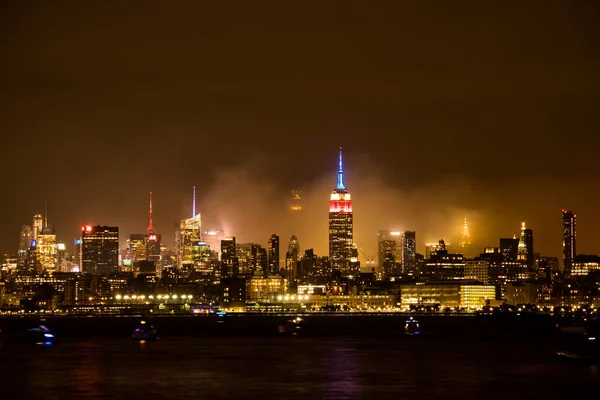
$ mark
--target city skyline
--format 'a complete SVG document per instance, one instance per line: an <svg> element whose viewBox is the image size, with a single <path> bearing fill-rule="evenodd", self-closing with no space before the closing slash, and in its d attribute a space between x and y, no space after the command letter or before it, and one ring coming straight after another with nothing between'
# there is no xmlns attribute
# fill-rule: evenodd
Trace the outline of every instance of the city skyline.
<svg viewBox="0 0 600 400"><path fill-rule="evenodd" d="M424 4L395 4L384 10L362 4L342 9L327 4L290 11L293 6L281 4L274 8L245 5L233 16L221 5L194 5L185 11L147 6L145 21L132 21L133 6L97 5L93 11L40 3L34 7L12 2L0 15L5 39L0 45L8 62L0 65L5 81L0 116L4 122L6 156L0 159L0 178L11 194L0 199L4 222L0 230L0 251L12 252L15 232L48 202L49 217L66 243L84 223L119 225L123 232L144 232L147 192L154 192L155 225L171 243L173 225L189 214L189 187L197 186L199 207L206 222L234 233L243 241L261 240L276 231L283 239L295 234L322 254L327 251L326 210L319 201L330 192L331 151L343 146L355 201L355 241L375 255L374 233L381 229L418 231L420 244L448 238L467 216L475 248L494 243L495 236L513 236L523 220L536 231L536 248L543 253L560 255L563 240L556 232L556 210L571 209L579 212L580 252L595 253L600 216L593 201L598 191L591 183L599 171L592 154L599 125L594 106L595 93L600 89L597 25L588 10L570 3L543 7L522 3L522 13L485 5L486 24L482 27L479 14L468 7L447 4L434 17ZM302 190L303 218L315 231L286 231L290 190ZM526 15L536 15L536 30ZM241 212L252 205L252 216ZM39 173L42 162L48 173ZM257 24L244 23L251 16Z"/></svg>
<svg viewBox="0 0 600 400"><path fill-rule="evenodd" d="M456 238L460 237L460 241L450 242L447 236L440 238L444 240L447 246L457 252L463 253L467 256L474 256L483 251L483 247L472 248L470 245L470 237L469 230L467 226L467 218L465 217L461 226L460 235L456 235L449 236ZM330 204L329 209L331 218L333 197L338 196L342 193L349 194L344 182L344 171L342 154L342 150L340 147L337 166L337 184L333 193L330 197ZM529 247L523 243L523 232L529 232L530 239L526 239L532 241L533 234L530 229L526 229L525 222L522 221L519 248L519 259L527 260L528 265L533 265L534 259L534 253L541 254L541 251L527 250L522 252L522 248ZM36 232L41 231L42 227L48 234L54 233L49 230L48 219L47 201L45 204L44 216L37 214L33 216L32 233L35 240ZM362 263L362 270L364 271L370 268L369 260L374 261L381 256L381 250L378 244L375 248L375 253L366 253L363 246L358 245L359 258ZM154 233L153 216L153 193L149 191L149 198L147 219L148 224L146 229L149 237L155 237ZM191 208L192 212L192 218L183 218L181 224L197 219L200 225L202 211L200 210L196 215L196 187L193 185L192 202ZM122 234L120 238L120 248L126 248L129 243L129 236L136 236L133 232L129 234ZM249 240L239 241L241 242L258 243L266 247L266 243L270 240L260 237ZM419 243L417 240L416 245L417 252L421 251L422 254L426 254L425 248L428 242ZM169 249L175 250L177 246L176 241L177 230L172 243L168 244L162 243ZM198 225L199 232L217 229L212 226ZM225 231L222 235L233 237L240 237L234 232L229 232ZM485 243L485 247L497 246L499 237L496 237L496 242ZM329 240L329 252L319 254L331 255L331 234ZM303 249L313 249L317 247L310 243ZM563 224L565 223L565 210L562 208ZM349 239L351 244L356 244L351 235ZM53 242L57 242L56 235L53 234ZM352 217L350 218L350 228L352 231ZM65 239L61 238L58 242L65 243ZM350 202L349 209L352 215L352 206ZM73 244L75 244L80 237L76 237ZM300 210L292 209L293 212L301 212ZM554 254L542 254L548 256L555 256ZM218 247L212 251L219 251ZM381 259L378 264L381 268ZM348 253L352 249L348 247ZM350 258L349 254L345 257Z"/></svg>

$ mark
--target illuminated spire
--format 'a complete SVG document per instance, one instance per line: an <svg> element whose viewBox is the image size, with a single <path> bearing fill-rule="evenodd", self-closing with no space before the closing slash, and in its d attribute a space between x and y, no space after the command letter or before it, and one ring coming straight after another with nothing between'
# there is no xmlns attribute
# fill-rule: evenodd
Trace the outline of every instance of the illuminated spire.
<svg viewBox="0 0 600 400"><path fill-rule="evenodd" d="M522 222L521 231L520 237L518 245L518 258L519 260L523 259L524 261L527 250L525 240L525 233L526 227L525 222Z"/></svg>
<svg viewBox="0 0 600 400"><path fill-rule="evenodd" d="M192 214L192 218L196 216L196 188L197 187L193 186L193 203Z"/></svg>
<svg viewBox="0 0 600 400"><path fill-rule="evenodd" d="M342 148L340 147L339 157L338 176L336 190L347 190L344 184L344 178L343 163L342 152Z"/></svg>
<svg viewBox="0 0 600 400"><path fill-rule="evenodd" d="M467 218L465 216L462 230L462 234L461 247L466 247L471 244L469 230L467 222Z"/></svg>
<svg viewBox="0 0 600 400"><path fill-rule="evenodd" d="M153 215L152 196L152 192L150 192L149 199L149 224L147 230L148 230L148 234L152 234L153 232Z"/></svg>

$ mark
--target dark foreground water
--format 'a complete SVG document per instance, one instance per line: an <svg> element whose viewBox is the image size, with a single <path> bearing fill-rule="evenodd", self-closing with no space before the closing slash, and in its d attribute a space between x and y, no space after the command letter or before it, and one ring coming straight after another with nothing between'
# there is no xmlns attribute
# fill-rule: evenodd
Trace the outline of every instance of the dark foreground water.
<svg viewBox="0 0 600 400"><path fill-rule="evenodd" d="M138 343L129 340L130 328L136 321L128 319L70 319L50 320L45 323L62 333L63 342L49 346L3 344L0 348L0 399L359 399L515 399L594 398L600 388L600 370L598 366L559 363L554 359L553 321L489 321L470 318L422 318L424 334L419 337L409 337L402 334L403 317L308 317L306 333L297 337L279 337L275 327L282 317L233 317L223 322L210 318L154 320L162 338L154 342ZM4 321L5 330L23 321Z"/></svg>

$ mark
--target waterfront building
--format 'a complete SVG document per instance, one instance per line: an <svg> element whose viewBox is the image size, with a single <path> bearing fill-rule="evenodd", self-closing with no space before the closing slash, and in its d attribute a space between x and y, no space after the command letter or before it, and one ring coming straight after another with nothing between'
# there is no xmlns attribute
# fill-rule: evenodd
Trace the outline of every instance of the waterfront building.
<svg viewBox="0 0 600 400"><path fill-rule="evenodd" d="M253 303L260 302L274 302L277 296L287 293L288 283L286 279L280 276L276 275L266 277L259 275L254 275L246 280L246 300Z"/></svg>
<svg viewBox="0 0 600 400"><path fill-rule="evenodd" d="M468 309L479 309L487 304L487 302L495 299L495 287L491 285L475 284L426 282L428 283L401 285L401 302L402 306L419 305L438 305L441 307L456 307Z"/></svg>
<svg viewBox="0 0 600 400"><path fill-rule="evenodd" d="M512 282L507 285L506 303L511 305L528 304L536 304L540 295L542 292L542 285L537 282Z"/></svg>

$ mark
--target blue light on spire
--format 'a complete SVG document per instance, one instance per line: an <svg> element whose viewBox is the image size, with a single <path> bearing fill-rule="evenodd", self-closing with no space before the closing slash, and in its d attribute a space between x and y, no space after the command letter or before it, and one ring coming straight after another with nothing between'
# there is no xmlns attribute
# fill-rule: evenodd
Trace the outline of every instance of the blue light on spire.
<svg viewBox="0 0 600 400"><path fill-rule="evenodd" d="M343 163L342 152L342 148L340 147L339 157L338 178L337 183L336 190L346 190L346 188L344 184L344 178Z"/></svg>

